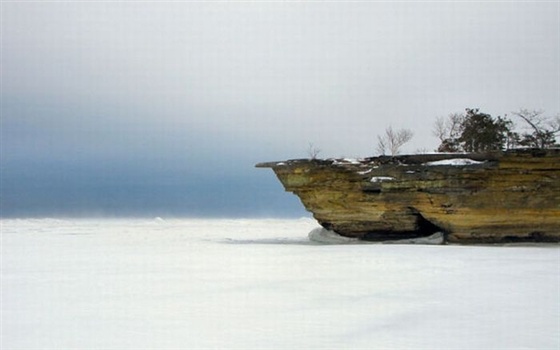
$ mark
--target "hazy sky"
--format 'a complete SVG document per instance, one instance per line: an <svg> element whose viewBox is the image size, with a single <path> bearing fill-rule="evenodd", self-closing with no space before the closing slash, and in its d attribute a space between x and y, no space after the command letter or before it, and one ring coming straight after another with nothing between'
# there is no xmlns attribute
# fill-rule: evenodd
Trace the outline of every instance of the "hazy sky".
<svg viewBox="0 0 560 350"><path fill-rule="evenodd" d="M236 216L305 214L295 197L284 193L271 171L252 168L255 162L306 157L309 142L322 150L320 157L365 157L375 154L376 136L389 126L411 128L416 135L404 151L433 150L438 144L431 131L434 118L475 106L495 116L523 108L542 109L553 115L560 112L560 3L556 1L327 2L1 2L2 55L1 158L2 184L2 216L97 215L203 215Z"/></svg>

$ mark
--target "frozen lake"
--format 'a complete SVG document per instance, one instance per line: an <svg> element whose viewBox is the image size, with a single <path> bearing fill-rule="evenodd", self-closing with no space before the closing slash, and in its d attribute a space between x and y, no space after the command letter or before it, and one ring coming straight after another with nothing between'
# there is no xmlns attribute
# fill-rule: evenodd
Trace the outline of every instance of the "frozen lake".
<svg viewBox="0 0 560 350"><path fill-rule="evenodd" d="M311 219L287 220L166 220L157 219L96 220L2 220L1 275L2 279L1 344L4 349L262 349L560 349L560 249L558 245L538 246L439 246L352 244L327 245L310 242L306 234L318 225Z"/></svg>

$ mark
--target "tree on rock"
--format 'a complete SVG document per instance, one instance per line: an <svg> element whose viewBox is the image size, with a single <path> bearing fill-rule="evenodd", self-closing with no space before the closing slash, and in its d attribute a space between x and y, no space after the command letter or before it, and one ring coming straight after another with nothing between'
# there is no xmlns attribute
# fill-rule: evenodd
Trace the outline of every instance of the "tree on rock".
<svg viewBox="0 0 560 350"><path fill-rule="evenodd" d="M467 152L480 152L500 150L504 149L510 122L503 118L499 117L495 119L488 114L479 112L479 109L466 109L466 115L462 125L462 130L459 141L463 150Z"/></svg>
<svg viewBox="0 0 560 350"><path fill-rule="evenodd" d="M464 115L459 113L454 113L449 115L446 119L442 117L437 118L434 124L433 135L437 137L440 141L440 145L437 150L439 152L460 152L460 146L458 140L461 133L461 126L464 119Z"/></svg>
<svg viewBox="0 0 560 350"><path fill-rule="evenodd" d="M393 156L398 154L402 146L411 140L413 136L413 132L408 129L403 129L395 130L391 127L385 128L385 134L381 136L378 135L378 139L377 150L379 154L384 155L388 152Z"/></svg>
<svg viewBox="0 0 560 350"><path fill-rule="evenodd" d="M444 152L483 152L501 150L511 143L507 141L513 136L511 129L512 125L511 121L501 117L494 118L489 114L483 113L476 109L467 108L465 114L451 114L446 121L440 118L436 121L433 132L441 141L437 151Z"/></svg>

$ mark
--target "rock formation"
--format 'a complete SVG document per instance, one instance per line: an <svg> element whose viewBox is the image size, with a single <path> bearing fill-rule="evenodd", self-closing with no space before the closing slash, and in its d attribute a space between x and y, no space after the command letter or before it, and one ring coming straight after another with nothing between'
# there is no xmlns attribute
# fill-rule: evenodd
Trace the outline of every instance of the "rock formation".
<svg viewBox="0 0 560 350"><path fill-rule="evenodd" d="M377 241L414 238L431 235L435 232L442 231L449 242L468 243L534 242L560 242L560 149L546 150L517 150L484 154L441 154L398 156L394 157L383 156L358 160L341 159L317 160L292 160L281 162L259 163L257 167L272 168L286 189L299 197L306 209L312 212L316 220L324 227L345 236Z"/></svg>

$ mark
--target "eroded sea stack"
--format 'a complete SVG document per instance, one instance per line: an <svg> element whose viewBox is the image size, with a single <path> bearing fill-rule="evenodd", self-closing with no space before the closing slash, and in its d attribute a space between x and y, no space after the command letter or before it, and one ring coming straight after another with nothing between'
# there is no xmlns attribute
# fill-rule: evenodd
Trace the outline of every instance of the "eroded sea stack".
<svg viewBox="0 0 560 350"><path fill-rule="evenodd" d="M344 159L314 160L294 160L256 164L261 168L272 168L286 189L298 196L305 207L322 226L345 236L377 241L413 238L427 236L439 231L444 233L447 241L459 243L550 242L560 242L560 149L543 150L517 150L484 154L440 154L376 157L357 160Z"/></svg>

